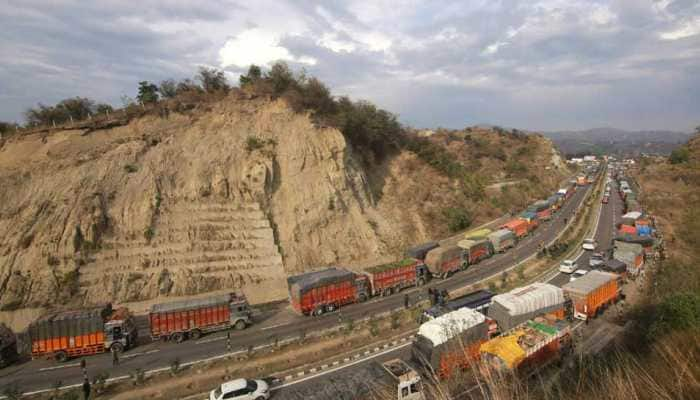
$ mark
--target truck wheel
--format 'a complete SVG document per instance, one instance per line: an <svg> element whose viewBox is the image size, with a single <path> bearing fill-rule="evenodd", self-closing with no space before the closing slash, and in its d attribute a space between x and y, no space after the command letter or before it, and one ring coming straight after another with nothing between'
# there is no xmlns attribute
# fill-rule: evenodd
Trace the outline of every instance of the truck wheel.
<svg viewBox="0 0 700 400"><path fill-rule="evenodd" d="M323 306L320 306L314 310L313 313L314 316L321 316L324 312L325 310Z"/></svg>
<svg viewBox="0 0 700 400"><path fill-rule="evenodd" d="M336 307L334 304L328 304L326 307L326 311L328 312L332 312L335 311Z"/></svg>
<svg viewBox="0 0 700 400"><path fill-rule="evenodd" d="M246 323L242 320L238 320L234 325L234 329L238 330L242 330L245 329L246 325Z"/></svg>
<svg viewBox="0 0 700 400"><path fill-rule="evenodd" d="M387 288L383 291L382 296L387 297L385 296L390 296L392 293L392 288Z"/></svg>
<svg viewBox="0 0 700 400"><path fill-rule="evenodd" d="M189 332L190 339L191 337L194 341L195 340L199 339L202 335L201 331L199 329L195 329Z"/></svg>
<svg viewBox="0 0 700 400"><path fill-rule="evenodd" d="M120 353L123 352L124 348L125 347L121 344L123 343L115 342L117 343L113 343L109 350Z"/></svg>
<svg viewBox="0 0 700 400"><path fill-rule="evenodd" d="M359 302L363 302L367 301L367 295L363 293L361 294L360 294L358 298Z"/></svg>
<svg viewBox="0 0 700 400"><path fill-rule="evenodd" d="M183 342L185 339L185 335L181 332L176 332L171 335L171 340L176 342L179 343Z"/></svg>
<svg viewBox="0 0 700 400"><path fill-rule="evenodd" d="M67 353L63 351L60 351L54 354L54 358L57 362L62 363L68 360L68 355Z"/></svg>

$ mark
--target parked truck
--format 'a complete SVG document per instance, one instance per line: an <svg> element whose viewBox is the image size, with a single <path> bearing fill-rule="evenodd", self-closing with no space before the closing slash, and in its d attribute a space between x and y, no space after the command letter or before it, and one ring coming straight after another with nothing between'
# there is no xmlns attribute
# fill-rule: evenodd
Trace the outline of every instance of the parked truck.
<svg viewBox="0 0 700 400"><path fill-rule="evenodd" d="M338 267L331 267L320 271L316 271L294 276L288 278L289 297L293 310L300 314L307 315L318 315L335 310L343 305L366 301L370 296L368 279L367 275L355 273Z"/></svg>
<svg viewBox="0 0 700 400"><path fill-rule="evenodd" d="M488 239L491 243L494 253L503 253L508 249L515 246L516 242L516 237L512 231L507 229L500 229L488 235Z"/></svg>
<svg viewBox="0 0 700 400"><path fill-rule="evenodd" d="M464 237L465 239L476 240L484 239L485 238L492 232L491 229L485 228L481 228L483 229L479 229L471 231L466 233Z"/></svg>
<svg viewBox="0 0 700 400"><path fill-rule="evenodd" d="M428 282L430 274L424 263L414 258L407 258L400 261L375 266L365 269L365 273L369 279L370 295L375 296L379 295L386 296L396 293L407 287L421 286Z"/></svg>
<svg viewBox="0 0 700 400"><path fill-rule="evenodd" d="M136 344L137 330L131 314L125 307L113 311L111 303L103 306L74 311L67 311L54 313L41 317L30 325L28 330L31 341L31 352L32 358L51 357L61 362L73 357L89 355L110 351L119 352L130 348Z"/></svg>
<svg viewBox="0 0 700 400"><path fill-rule="evenodd" d="M566 296L571 299L575 318L585 320L596 316L610 305L614 304L620 297L622 283L620 276L613 273L593 270L569 283L565 284L562 288Z"/></svg>
<svg viewBox="0 0 700 400"><path fill-rule="evenodd" d="M528 233L530 233L535 230L538 226L539 225L539 221L536 213L526 211L519 214L518 218L527 222L527 229Z"/></svg>
<svg viewBox="0 0 700 400"><path fill-rule="evenodd" d="M0 324L0 368L10 365L18 359L17 342L16 336L10 328L3 324Z"/></svg>
<svg viewBox="0 0 700 400"><path fill-rule="evenodd" d="M462 249L457 246L447 246L443 247L437 247L428 252L425 260L425 264L428 268L432 276L432 277L443 278L443 279L460 270L465 268L466 266L462 265Z"/></svg>
<svg viewBox="0 0 700 400"><path fill-rule="evenodd" d="M509 370L527 373L535 369L541 368L570 354L572 350L571 330L567 324L560 322L551 322L541 318L527 322L507 332L484 343L480 347L481 359L486 365L496 370Z"/></svg>
<svg viewBox="0 0 700 400"><path fill-rule="evenodd" d="M437 304L424 311L421 317L421 323L431 320L448 313L463 308L469 308L486 314L490 305L492 297L496 294L488 290L478 290L467 294L453 298L442 304Z"/></svg>
<svg viewBox="0 0 700 400"><path fill-rule="evenodd" d="M547 283L536 282L529 285L513 289L509 292L497 295L492 298L488 313L489 317L497 322L498 328L501 332L505 332L522 323L538 316L548 315L558 319L564 319L566 315L566 301L563 290L558 287Z"/></svg>
<svg viewBox="0 0 700 400"><path fill-rule="evenodd" d="M465 268L478 263L482 260L491 257L493 252L491 242L487 239L482 239L472 240L466 239L458 242L458 247L462 249L462 264Z"/></svg>
<svg viewBox="0 0 700 400"><path fill-rule="evenodd" d="M179 343L189 338L196 340L206 333L233 328L242 330L252 323L252 312L245 297L233 293L199 299L185 300L156 304L152 306L149 313L150 331L152 340L172 340Z"/></svg>
<svg viewBox="0 0 700 400"><path fill-rule="evenodd" d="M489 324L485 316L478 311L467 308L462 308L443 315L424 323L420 326L412 347L412 359L420 365L428 365L440 379L450 378L455 371L468 369L472 363L479 359L479 346L488 339L489 331Z"/></svg>
<svg viewBox="0 0 700 400"><path fill-rule="evenodd" d="M510 230L514 234L517 239L520 239L524 237L529 233L528 226L528 222L519 218L515 218L502 225L500 229L506 229Z"/></svg>

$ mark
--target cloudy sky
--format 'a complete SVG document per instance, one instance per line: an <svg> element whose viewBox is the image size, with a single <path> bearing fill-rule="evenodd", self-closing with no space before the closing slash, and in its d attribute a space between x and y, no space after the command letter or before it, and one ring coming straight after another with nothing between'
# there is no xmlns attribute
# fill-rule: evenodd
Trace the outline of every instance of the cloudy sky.
<svg viewBox="0 0 700 400"><path fill-rule="evenodd" d="M50 104L64 98L79 95L120 106L122 95L134 96L138 81L191 77L202 64L226 70L233 83L250 63L265 65L283 59L296 69L302 68L331 85L334 93L367 99L398 114L402 122L419 127L461 127L481 123L540 130L578 129L605 126L633 129L664 128L688 131L700 123L700 0L547 0L389 1L215 0L211 1L159 0L122 1L4 0L0 12L0 120L22 120L22 111L39 102Z"/></svg>

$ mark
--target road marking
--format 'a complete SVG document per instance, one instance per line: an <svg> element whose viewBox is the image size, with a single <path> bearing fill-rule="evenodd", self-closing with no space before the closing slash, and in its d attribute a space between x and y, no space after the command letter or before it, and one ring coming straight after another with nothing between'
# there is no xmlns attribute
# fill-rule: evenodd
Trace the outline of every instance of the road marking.
<svg viewBox="0 0 700 400"><path fill-rule="evenodd" d="M128 354L121 357L122 359L126 359L135 357L145 355L156 353L160 351L160 349L155 349L145 352L141 352Z"/></svg>
<svg viewBox="0 0 700 400"><path fill-rule="evenodd" d="M226 338L226 336L216 336L218 337L214 337L200 340L195 342L197 344L204 344L218 341L225 340Z"/></svg>
<svg viewBox="0 0 700 400"><path fill-rule="evenodd" d="M39 371L48 371L66 368L75 367L80 366L80 363L74 363L72 364L67 364L50 367L47 367L39 369Z"/></svg>
<svg viewBox="0 0 700 400"><path fill-rule="evenodd" d="M407 342L397 347L393 348L377 353L375 353L365 358L356 360L352 362L333 368L326 370L315 375L305 377L296 381L283 384L273 387L269 390L273 391L298 384L307 380L314 379L327 374L352 366L372 359L401 349L412 344L412 342Z"/></svg>
<svg viewBox="0 0 700 400"><path fill-rule="evenodd" d="M262 330L267 330L284 326L289 325L289 323L282 323L274 325L273 325L259 329Z"/></svg>

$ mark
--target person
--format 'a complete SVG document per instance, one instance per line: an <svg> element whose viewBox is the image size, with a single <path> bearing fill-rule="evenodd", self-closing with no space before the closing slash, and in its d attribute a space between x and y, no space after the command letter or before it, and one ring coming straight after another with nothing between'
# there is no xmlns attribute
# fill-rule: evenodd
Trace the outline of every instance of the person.
<svg viewBox="0 0 700 400"><path fill-rule="evenodd" d="M91 386L88 379L86 378L85 378L83 383L82 388L84 399L84 400L88 400L90 396L91 390Z"/></svg>
<svg viewBox="0 0 700 400"><path fill-rule="evenodd" d="M409 308L409 298L408 294L405 294L404 297L404 308L407 309Z"/></svg>
<svg viewBox="0 0 700 400"><path fill-rule="evenodd" d="M114 347L111 349L112 353L112 361L113 367L115 367L119 365L119 357L118 352Z"/></svg>
<svg viewBox="0 0 700 400"><path fill-rule="evenodd" d="M428 294L431 304L431 306L435 305L436 301L435 291L431 288L428 289Z"/></svg>

